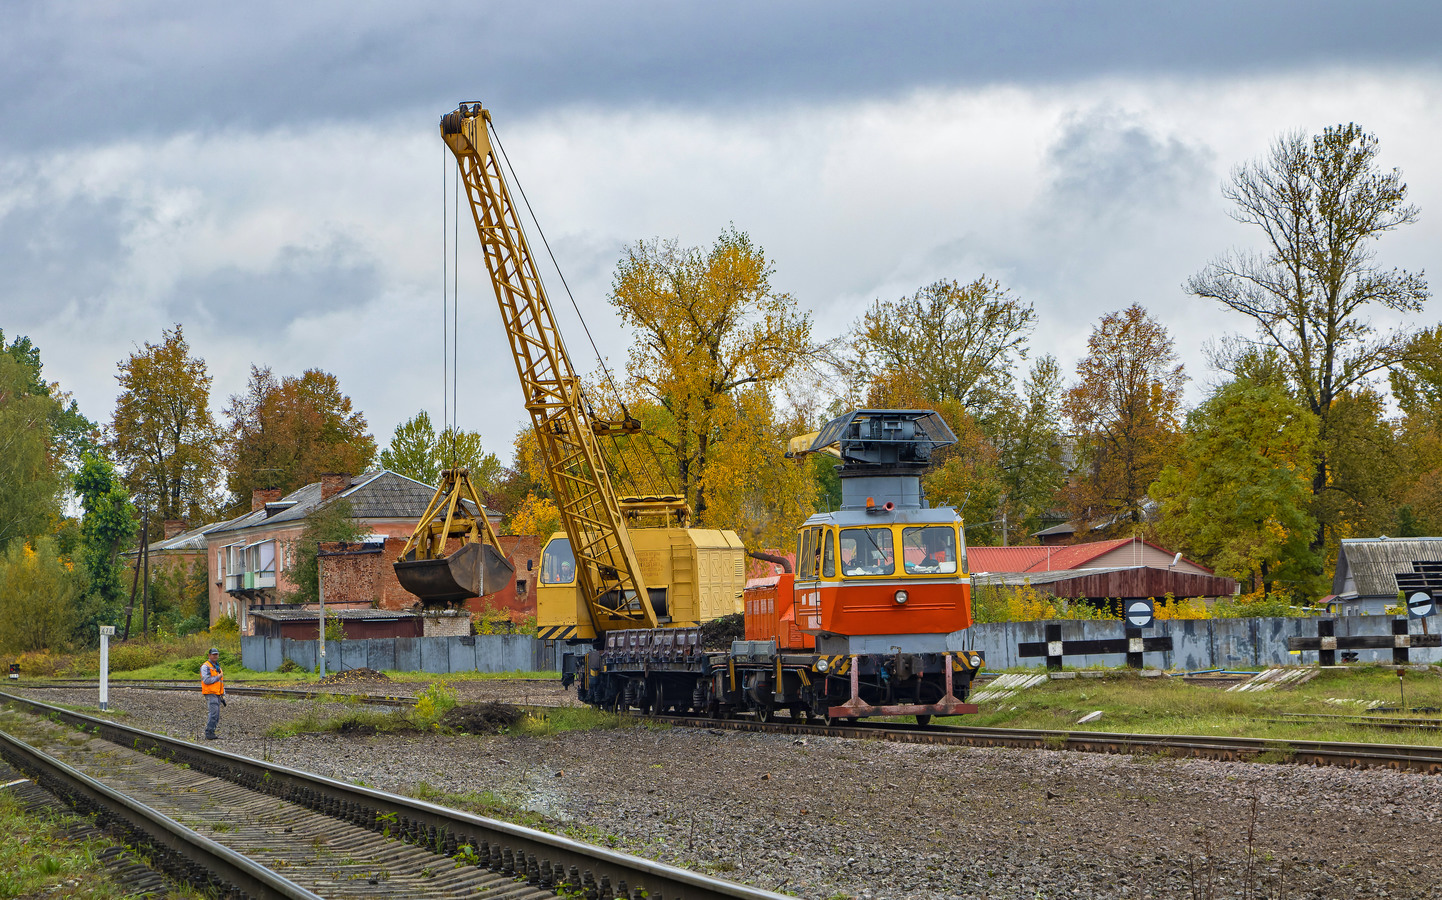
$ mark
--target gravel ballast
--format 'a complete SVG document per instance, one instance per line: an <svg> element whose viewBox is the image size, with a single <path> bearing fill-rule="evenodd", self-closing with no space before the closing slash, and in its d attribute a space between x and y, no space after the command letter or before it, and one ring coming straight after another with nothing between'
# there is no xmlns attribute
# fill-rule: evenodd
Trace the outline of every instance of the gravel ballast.
<svg viewBox="0 0 1442 900"><path fill-rule="evenodd" d="M453 794L486 792L489 800L545 817L548 827L644 856L806 898L1112 898L1354 898L1434 898L1442 896L1442 867L1428 847L1442 811L1442 779L1399 772L1060 752L962 748L684 728L630 727L538 737L402 733L370 735L309 734L278 740L264 737L267 727L298 718L313 706L328 716L356 709L352 704L232 698L221 723L220 748L387 790L412 793L420 785ZM205 708L198 691L193 696L116 686L110 702L125 724L193 739L202 728ZM560 686L477 681L449 686L466 701L555 702L562 697ZM93 705L95 691L35 690L28 695L46 702Z"/></svg>

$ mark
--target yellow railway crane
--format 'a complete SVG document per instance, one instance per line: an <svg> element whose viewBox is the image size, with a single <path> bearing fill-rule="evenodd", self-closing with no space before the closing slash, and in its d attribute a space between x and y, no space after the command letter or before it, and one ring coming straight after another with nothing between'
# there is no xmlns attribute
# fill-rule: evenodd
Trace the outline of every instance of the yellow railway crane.
<svg viewBox="0 0 1442 900"><path fill-rule="evenodd" d="M688 528L689 509L683 498L668 496L617 498L603 456L599 438L640 431L638 421L609 422L594 415L585 402L578 379L565 348L490 136L490 113L478 103L464 103L441 119L441 136L456 158L536 436L562 520L565 536L550 539L543 557L538 598L538 632L542 637L589 641L618 630L690 625L739 610L744 577L744 549L734 533ZM678 527L648 528L633 535L625 522L644 516L659 517Z"/></svg>

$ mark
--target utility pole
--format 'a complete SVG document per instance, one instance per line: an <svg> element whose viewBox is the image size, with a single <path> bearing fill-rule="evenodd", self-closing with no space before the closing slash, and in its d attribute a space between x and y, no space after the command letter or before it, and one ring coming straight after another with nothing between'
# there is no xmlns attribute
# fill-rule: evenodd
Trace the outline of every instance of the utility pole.
<svg viewBox="0 0 1442 900"><path fill-rule="evenodd" d="M326 648L325 631L326 627L324 593L321 560L320 542L317 542L316 572L319 604L318 643L318 673L320 678L324 678L326 674Z"/></svg>
<svg viewBox="0 0 1442 900"><path fill-rule="evenodd" d="M130 630L135 597L137 592L142 562L141 553L137 550L132 586L129 602L127 606L123 640L128 640L130 636ZM142 537L148 534L148 503L143 509Z"/></svg>

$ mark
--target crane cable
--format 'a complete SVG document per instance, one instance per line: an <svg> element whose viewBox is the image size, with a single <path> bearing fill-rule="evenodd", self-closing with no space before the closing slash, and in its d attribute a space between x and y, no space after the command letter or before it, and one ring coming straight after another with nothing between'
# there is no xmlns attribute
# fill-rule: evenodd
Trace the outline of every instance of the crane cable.
<svg viewBox="0 0 1442 900"><path fill-rule="evenodd" d="M622 409L623 415L630 416L626 405L607 365L599 350L539 222L507 155L493 121L487 120L491 136L500 152L501 158L510 176L509 180L516 188L578 318L595 355L605 379ZM628 453L622 452L618 437L612 435L612 442L617 451L615 455L628 479L639 487L638 481L627 462ZM664 468L650 440L646 439L642 443L657 465L654 471L657 476L664 477ZM647 481L652 493L658 493L655 480L649 477ZM582 399L592 416L597 416L582 393Z"/></svg>

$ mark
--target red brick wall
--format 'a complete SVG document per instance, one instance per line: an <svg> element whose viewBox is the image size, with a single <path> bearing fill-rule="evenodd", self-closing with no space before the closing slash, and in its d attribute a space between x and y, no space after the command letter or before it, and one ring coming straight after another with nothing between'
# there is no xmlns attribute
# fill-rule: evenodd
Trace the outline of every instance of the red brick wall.
<svg viewBox="0 0 1442 900"><path fill-rule="evenodd" d="M327 604L373 604L380 598L380 583L386 573L381 571L384 553L379 547L373 550L361 550L362 545L339 542L325 542L320 545L320 556L318 560L323 598Z"/></svg>
<svg viewBox="0 0 1442 900"><path fill-rule="evenodd" d="M482 598L474 598L466 601L465 606L474 616L506 613L514 623L536 614L536 579L539 573L541 538L533 535L501 535L499 538L502 550L515 570L509 582L499 590Z"/></svg>

